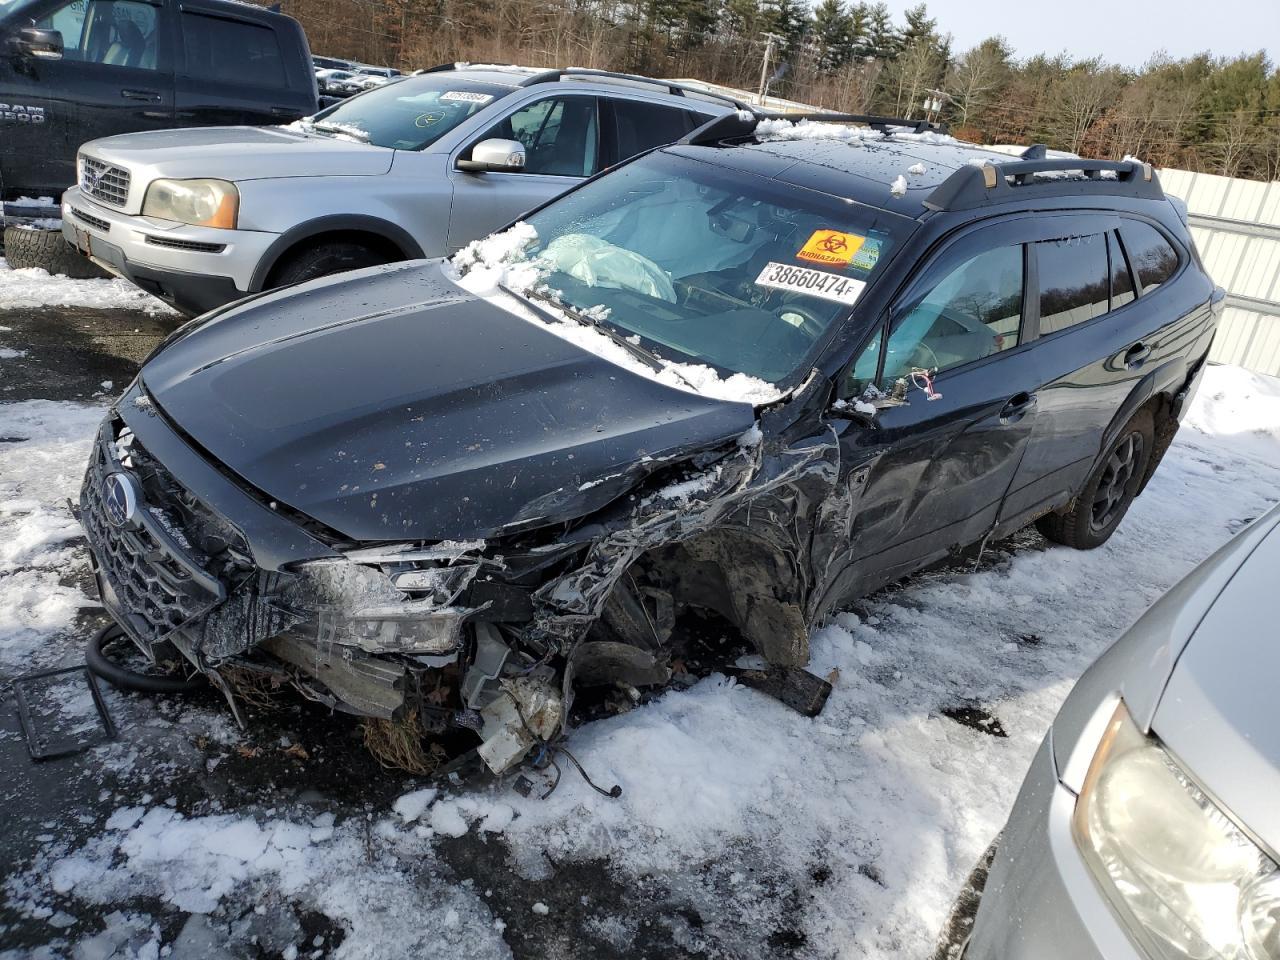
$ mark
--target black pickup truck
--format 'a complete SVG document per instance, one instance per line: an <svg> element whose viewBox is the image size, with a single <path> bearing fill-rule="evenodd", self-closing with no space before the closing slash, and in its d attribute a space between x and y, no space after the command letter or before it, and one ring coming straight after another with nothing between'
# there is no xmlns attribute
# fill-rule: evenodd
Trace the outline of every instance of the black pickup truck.
<svg viewBox="0 0 1280 960"><path fill-rule="evenodd" d="M319 108L310 51L303 29L295 20L270 9L232 0L0 0L0 200L3 204L6 252L11 265L79 268L56 230L30 229L44 218L57 218L60 193L77 181L76 154L81 143L112 134L173 127L286 123L315 112Z"/></svg>

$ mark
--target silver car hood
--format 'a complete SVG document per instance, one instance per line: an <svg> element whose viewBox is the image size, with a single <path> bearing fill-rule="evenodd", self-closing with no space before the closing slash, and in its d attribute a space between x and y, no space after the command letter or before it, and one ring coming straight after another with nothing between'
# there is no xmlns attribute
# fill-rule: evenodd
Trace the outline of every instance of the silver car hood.
<svg viewBox="0 0 1280 960"><path fill-rule="evenodd" d="M81 153L129 171L131 182L129 200L123 212L138 213L147 183L158 178L214 178L237 181L282 177L371 176L388 173L395 155L395 150L325 136L308 134L281 127L208 127L132 133L92 141L81 147Z"/></svg>
<svg viewBox="0 0 1280 960"><path fill-rule="evenodd" d="M1280 643L1276 643L1275 628L1280 616L1277 575L1280 570L1280 530L1274 528L1237 571L1200 624L1178 660L1152 720L1152 730L1196 780L1276 855L1280 848L1280 734L1277 691L1280 686Z"/></svg>

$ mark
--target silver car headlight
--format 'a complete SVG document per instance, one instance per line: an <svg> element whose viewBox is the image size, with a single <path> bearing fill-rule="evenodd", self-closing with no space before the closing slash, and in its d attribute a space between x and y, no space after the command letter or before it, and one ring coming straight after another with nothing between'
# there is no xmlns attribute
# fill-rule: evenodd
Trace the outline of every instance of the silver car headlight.
<svg viewBox="0 0 1280 960"><path fill-rule="evenodd" d="M1076 805L1073 822L1075 837L1100 887L1152 957L1204 960L1280 960L1280 873L1275 863L1194 783L1154 738L1141 734L1121 702L1111 720L1089 770Z"/></svg>
<svg viewBox="0 0 1280 960"><path fill-rule="evenodd" d="M232 182L215 179L196 179L186 180L158 179L148 184L141 215L206 227L234 229L237 223L239 200L238 190Z"/></svg>

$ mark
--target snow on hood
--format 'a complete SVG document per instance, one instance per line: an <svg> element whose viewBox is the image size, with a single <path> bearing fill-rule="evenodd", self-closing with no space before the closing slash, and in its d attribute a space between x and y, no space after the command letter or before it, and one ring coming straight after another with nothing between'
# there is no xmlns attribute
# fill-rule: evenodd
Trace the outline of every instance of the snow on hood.
<svg viewBox="0 0 1280 960"><path fill-rule="evenodd" d="M506 230L470 243L455 255L446 269L457 284L464 289L549 330L558 336L624 369L650 378L670 387L714 399L763 405L780 399L785 393L766 381L739 372L724 378L708 365L683 363L657 358L663 369L657 370L639 360L613 340L547 305L539 304L557 318L549 323L516 295L535 290L544 295L553 295L553 291L541 283L548 271L547 265L527 258L526 251L537 238L536 228L522 220ZM600 307L599 319L607 318L607 309Z"/></svg>

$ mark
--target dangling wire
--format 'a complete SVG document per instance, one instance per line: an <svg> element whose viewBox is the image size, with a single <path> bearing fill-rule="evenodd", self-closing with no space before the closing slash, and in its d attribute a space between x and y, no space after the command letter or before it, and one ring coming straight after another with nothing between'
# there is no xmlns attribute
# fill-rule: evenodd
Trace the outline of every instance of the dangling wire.
<svg viewBox="0 0 1280 960"><path fill-rule="evenodd" d="M615 800L622 795L622 787L616 783L608 790L603 789L592 780L580 763L568 749L558 742L563 735L554 740L544 740L534 732L524 715L518 700L511 691L503 688L502 692L510 699L525 731L539 746L539 751L532 762L537 770L549 765L556 770L556 777L551 786L542 799L547 799L554 793L562 777L562 771L554 759L557 754L564 754L571 762L588 786L602 795Z"/></svg>
<svg viewBox="0 0 1280 960"><path fill-rule="evenodd" d="M932 372L922 368L914 368L910 374L911 380L914 386L924 391L928 400L931 401L941 399L942 395L934 389L934 381Z"/></svg>

